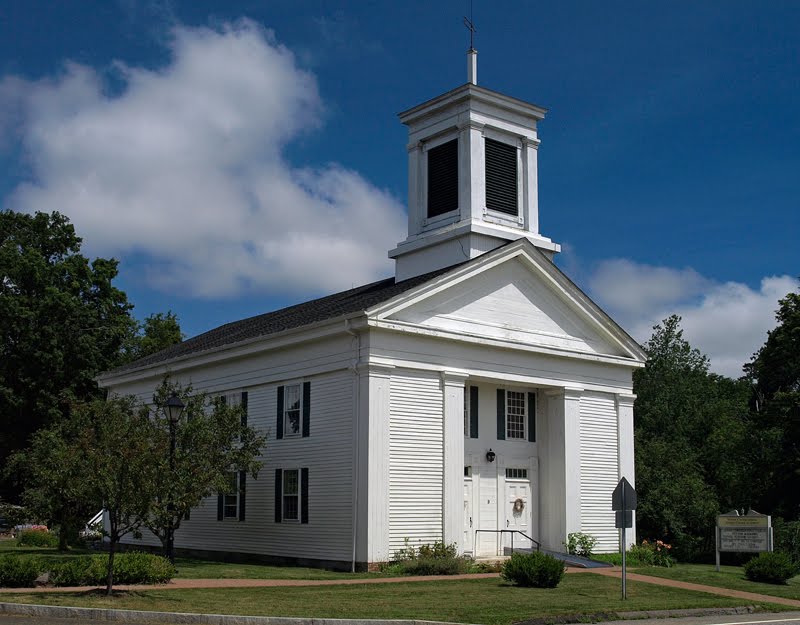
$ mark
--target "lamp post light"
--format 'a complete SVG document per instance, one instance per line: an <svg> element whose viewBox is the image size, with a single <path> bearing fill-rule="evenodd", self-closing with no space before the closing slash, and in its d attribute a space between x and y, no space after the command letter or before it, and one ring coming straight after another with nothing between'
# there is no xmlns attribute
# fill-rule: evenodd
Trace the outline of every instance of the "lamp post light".
<svg viewBox="0 0 800 625"><path fill-rule="evenodd" d="M177 423L185 407L185 405L174 391L166 403L166 410L169 422L170 445L169 458L169 467L170 471L168 509L170 517L167 529L167 557L174 565L174 530L173 526L174 510L174 496L172 489L174 482L175 462L176 440L176 429Z"/></svg>

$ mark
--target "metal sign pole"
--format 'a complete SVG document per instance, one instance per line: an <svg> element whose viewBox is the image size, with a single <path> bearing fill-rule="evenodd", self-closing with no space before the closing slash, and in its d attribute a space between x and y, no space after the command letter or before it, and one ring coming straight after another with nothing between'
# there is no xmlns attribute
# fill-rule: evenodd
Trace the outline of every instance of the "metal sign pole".
<svg viewBox="0 0 800 625"><path fill-rule="evenodd" d="M623 519L621 531L622 537L622 542L621 546L622 554L622 599L626 600L627 596L626 587L626 529L626 519L625 519L627 508L626 495L624 487L622 490L622 515Z"/></svg>
<svg viewBox="0 0 800 625"><path fill-rule="evenodd" d="M720 528L716 526L715 531L715 540L716 562L716 572L720 572Z"/></svg>

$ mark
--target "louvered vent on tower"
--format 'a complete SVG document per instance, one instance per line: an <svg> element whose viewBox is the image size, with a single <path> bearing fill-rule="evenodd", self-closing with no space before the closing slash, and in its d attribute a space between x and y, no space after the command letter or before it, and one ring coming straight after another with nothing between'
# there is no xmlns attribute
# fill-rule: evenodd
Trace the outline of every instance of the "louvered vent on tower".
<svg viewBox="0 0 800 625"><path fill-rule="evenodd" d="M458 140L454 139L431 149L427 152L428 164L427 217L434 217L458 209Z"/></svg>
<svg viewBox="0 0 800 625"><path fill-rule="evenodd" d="M513 145L486 138L485 143L486 191L486 205L488 209L514 216L518 215L517 166L517 148Z"/></svg>

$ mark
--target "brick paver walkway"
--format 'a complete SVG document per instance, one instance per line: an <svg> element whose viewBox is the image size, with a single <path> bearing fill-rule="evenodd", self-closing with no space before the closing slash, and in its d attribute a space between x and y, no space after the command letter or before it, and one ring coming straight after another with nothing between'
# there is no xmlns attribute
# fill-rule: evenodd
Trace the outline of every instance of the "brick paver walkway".
<svg viewBox="0 0 800 625"><path fill-rule="evenodd" d="M626 578L630 580L677 588L703 592L724 596L744 599L756 603L770 603L796 607L800 607L800 600L786 598L718 587L644 575L628 571ZM614 568L592 569L585 569L581 571L617 578L621 578L621 569L615 566Z"/></svg>

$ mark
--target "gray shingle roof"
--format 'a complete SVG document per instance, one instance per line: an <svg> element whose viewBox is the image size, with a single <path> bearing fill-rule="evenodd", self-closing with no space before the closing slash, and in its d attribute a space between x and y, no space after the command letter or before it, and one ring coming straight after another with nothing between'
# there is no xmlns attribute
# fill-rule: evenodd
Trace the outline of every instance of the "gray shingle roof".
<svg viewBox="0 0 800 625"><path fill-rule="evenodd" d="M111 376L162 363L177 358L221 347L342 316L366 310L447 272L454 268L448 267L399 282L390 278L278 310L226 324L160 351L107 372L102 377Z"/></svg>

